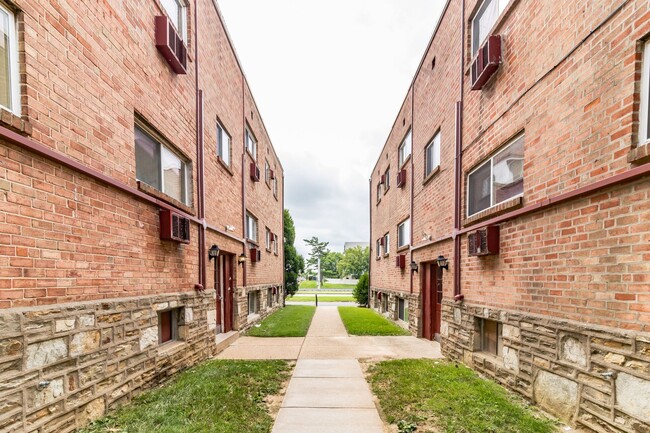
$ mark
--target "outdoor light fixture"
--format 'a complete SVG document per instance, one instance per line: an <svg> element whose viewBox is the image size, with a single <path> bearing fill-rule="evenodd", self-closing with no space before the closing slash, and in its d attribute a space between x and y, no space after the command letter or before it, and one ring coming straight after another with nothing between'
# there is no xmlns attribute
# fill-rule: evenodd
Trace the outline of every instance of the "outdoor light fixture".
<svg viewBox="0 0 650 433"><path fill-rule="evenodd" d="M412 272L418 272L418 264L414 261L413 260L410 264L410 268Z"/></svg>
<svg viewBox="0 0 650 433"><path fill-rule="evenodd" d="M212 246L208 251L208 256L210 261L214 259L216 260L219 255L220 250L218 246L216 245L212 245Z"/></svg>
<svg viewBox="0 0 650 433"><path fill-rule="evenodd" d="M449 268L448 261L447 257L446 259L443 255L439 255L437 259L437 264L440 269L444 269L448 270Z"/></svg>
<svg viewBox="0 0 650 433"><path fill-rule="evenodd" d="M244 253L241 253L238 258L238 262L241 266L242 265L246 262L246 257Z"/></svg>

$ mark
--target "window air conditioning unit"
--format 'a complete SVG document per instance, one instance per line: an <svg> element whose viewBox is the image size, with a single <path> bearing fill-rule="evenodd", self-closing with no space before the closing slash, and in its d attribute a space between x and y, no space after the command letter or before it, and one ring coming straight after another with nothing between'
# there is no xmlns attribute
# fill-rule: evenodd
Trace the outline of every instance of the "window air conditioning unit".
<svg viewBox="0 0 650 433"><path fill-rule="evenodd" d="M502 60L502 56L501 35L490 35L479 49L473 60L471 67L471 78L472 90L480 90L496 72Z"/></svg>
<svg viewBox="0 0 650 433"><path fill-rule="evenodd" d="M468 252L469 256L483 256L499 254L500 245L499 244L499 226L488 226L471 233L468 236Z"/></svg>
<svg viewBox="0 0 650 433"><path fill-rule="evenodd" d="M406 265L406 256L405 254L401 254L401 255L396 256L396 267L398 267L401 269L405 269Z"/></svg>
<svg viewBox="0 0 650 433"><path fill-rule="evenodd" d="M260 171L256 164L252 162L251 164L250 162L250 175L251 179L255 182L259 182L260 178Z"/></svg>
<svg viewBox="0 0 650 433"><path fill-rule="evenodd" d="M174 241L184 243L190 243L190 220L172 211L166 209L164 210L160 210L160 239L163 240Z"/></svg>
<svg viewBox="0 0 650 433"><path fill-rule="evenodd" d="M187 51L183 41L177 32L172 23L167 16L155 16L155 43L158 50L163 56L176 74L187 74Z"/></svg>
<svg viewBox="0 0 650 433"><path fill-rule="evenodd" d="M380 246L384 247L385 245L385 238L383 237L379 239L380 245Z"/></svg>
<svg viewBox="0 0 650 433"><path fill-rule="evenodd" d="M256 248L252 248L249 250L250 254L251 262L254 263L256 263L261 261L261 250L260 250Z"/></svg>
<svg viewBox="0 0 650 433"><path fill-rule="evenodd" d="M406 183L406 179L407 175L406 169L403 169L399 171L397 177L397 187L399 188L403 187Z"/></svg>

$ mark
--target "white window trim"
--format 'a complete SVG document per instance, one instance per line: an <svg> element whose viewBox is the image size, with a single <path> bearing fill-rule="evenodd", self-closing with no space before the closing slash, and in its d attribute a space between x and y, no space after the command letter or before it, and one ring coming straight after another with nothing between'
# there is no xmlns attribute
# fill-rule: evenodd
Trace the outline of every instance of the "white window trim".
<svg viewBox="0 0 650 433"><path fill-rule="evenodd" d="M478 9L476 9L477 13L473 17L470 24L471 32L471 41L472 57L474 57L479 49L483 44L487 38L492 32L496 23L499 21L499 18L502 14L510 0L484 0L480 5ZM498 4L498 13L497 17L495 21L488 32L483 40L478 42L477 46L474 46L474 34L475 32L474 27L475 20L479 17L478 12L482 9L486 2L490 1L496 1Z"/></svg>
<svg viewBox="0 0 650 433"><path fill-rule="evenodd" d="M272 250L271 249L271 232L269 228L267 227L265 230L265 246L268 251Z"/></svg>
<svg viewBox="0 0 650 433"><path fill-rule="evenodd" d="M397 228L398 238L397 240L398 242L397 248L399 249L410 245L411 241L410 236L410 218L408 218L400 223ZM406 230L404 230L404 235L406 242L400 245L400 237L399 235L400 231L400 227L403 227L401 226L405 226Z"/></svg>
<svg viewBox="0 0 650 433"><path fill-rule="evenodd" d="M404 164L408 159L412 152L412 131L410 128L408 132L402 142L398 148L398 168L401 169ZM408 149L408 153L402 153L406 147L408 141L408 145L409 143Z"/></svg>
<svg viewBox="0 0 650 433"><path fill-rule="evenodd" d="M376 244L376 257L378 260L381 256L381 239L377 239Z"/></svg>
<svg viewBox="0 0 650 433"><path fill-rule="evenodd" d="M429 175L436 170L436 168L440 166L441 152L441 133L442 132L438 131L431 141L425 148L425 178ZM427 173L428 163L428 149L433 146L437 146L433 148L436 150L437 158L437 164L432 166L431 170Z"/></svg>
<svg viewBox="0 0 650 433"><path fill-rule="evenodd" d="M521 197L523 197L524 193L519 194L497 203L493 203L495 198L494 191L494 182L492 181L493 173L493 162L495 158L503 152L508 149L508 147L524 136L524 132L513 138L496 153L491 156L488 160L479 165L467 174L466 181L467 190L466 197L466 208L467 218L477 214L491 209L506 201L515 199ZM469 177L475 172L482 168L485 164L490 164L490 201L491 205L488 207L469 215Z"/></svg>
<svg viewBox="0 0 650 433"><path fill-rule="evenodd" d="M390 254L390 234L388 233L387 232L384 236L384 254L385 256Z"/></svg>
<svg viewBox="0 0 650 433"><path fill-rule="evenodd" d="M246 212L246 235L247 239L257 243L258 241L259 224L258 221L250 212ZM251 222L254 223L254 227L251 227ZM253 233L251 233L251 228L254 228Z"/></svg>
<svg viewBox="0 0 650 433"><path fill-rule="evenodd" d="M19 70L18 47L18 36L16 28L16 18L14 13L1 4L0 5L0 9L8 15L8 21L9 27L7 30L10 40L9 41L9 86L11 94L10 96L11 100L10 107L0 105L12 113L17 116L21 115L20 81Z"/></svg>
<svg viewBox="0 0 650 433"><path fill-rule="evenodd" d="M252 133L248 127L246 127L246 137L245 148L248 153L252 156L255 161L257 161L257 142L255 137ZM252 149L249 149L248 145L249 141L249 139L252 144Z"/></svg>
<svg viewBox="0 0 650 433"><path fill-rule="evenodd" d="M648 125L650 117L650 53L650 40L645 42L643 49L643 55L641 81L640 94L639 122L638 139L638 144L642 145L650 140L650 131L648 131Z"/></svg>
<svg viewBox="0 0 650 433"><path fill-rule="evenodd" d="M179 28L175 28L181 38L186 45L187 43L187 7L186 3L182 0L172 0L178 5L179 9ZM171 19L169 11L165 7L163 3L161 2L162 9L169 18L172 23L175 27L174 20Z"/></svg>
<svg viewBox="0 0 650 433"><path fill-rule="evenodd" d="M217 156L219 156L222 162L229 167L231 166L232 155L231 152L232 138L223 125L217 120ZM228 161L226 162L223 157L222 154L224 144L222 140L223 136L227 137L227 147ZM221 130L221 133L218 132Z"/></svg>

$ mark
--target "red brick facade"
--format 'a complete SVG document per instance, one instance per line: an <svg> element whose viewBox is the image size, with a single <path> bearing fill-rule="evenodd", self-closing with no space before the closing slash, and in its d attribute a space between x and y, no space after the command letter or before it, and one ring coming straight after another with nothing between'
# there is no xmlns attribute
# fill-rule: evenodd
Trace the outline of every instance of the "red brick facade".
<svg viewBox="0 0 650 433"><path fill-rule="evenodd" d="M0 411L0 431L68 431L75 427L75 414L89 406L87 420L167 375L160 372L175 371L216 353L215 333L223 330L223 316L218 299L232 295L231 328L243 330L281 304L283 287L283 168L273 148L215 2L208 0L185 2L187 74L176 74L155 46L154 17L167 14L158 0L142 0L128 4L18 0L1 6L15 15L20 105L13 113L4 109L0 118L0 321L6 325L0 328L0 378L16 380L17 387L0 389L0 401L11 402ZM148 186L136 179L136 122L187 165L186 204L160 191L165 187ZM129 363L144 359L136 369L142 380L131 381L120 369L104 369L94 379L108 381L111 385L84 387L76 370L65 373L46 362L26 361L38 347L61 354L52 358L76 363L93 362L106 366L113 358ZM168 208L190 220L190 243L161 240L159 210ZM156 335L161 309L178 313L175 350L159 350ZM252 263L244 216L247 210L258 218L260 262ZM257 140L257 163L262 173L259 183L250 180L250 157L243 147L246 127ZM232 137L228 162L218 158L217 122ZM64 389L34 391L38 380L64 380ZM223 257L215 279L215 262L207 259L209 247L217 244ZM248 311L248 292L257 293L258 308L254 315ZM265 247L265 227L278 237L271 244L270 252ZM265 182L265 162L273 171L275 179ZM227 290L225 267L229 267L233 290ZM72 346L81 339L87 343L82 354ZM88 319L82 322L73 312L82 308ZM104 321L102 311L119 311ZM27 324L40 317L37 329Z"/></svg>
<svg viewBox="0 0 650 433"><path fill-rule="evenodd" d="M631 394L650 389L650 361L646 347L650 339L650 218L647 142L638 139L641 100L649 98L642 84L643 49L650 32L650 10L646 1L546 2L495 1L501 10L489 33L502 36L502 59L495 73L481 90L472 90L472 23L485 4L479 0L448 3L371 177L372 257L376 257L376 240L391 230L391 257L395 249L397 223L411 215L412 243L405 253L418 267L418 272L397 269L393 257L371 261L371 303L394 318L397 297L409 300L408 321L413 332L425 336L427 309L439 309L436 331L447 355L461 360L530 398L559 416L598 432L641 431L650 424L650 403L634 403ZM470 175L493 157L493 168L502 149L518 137L523 143L523 163L515 153L507 164L523 164L523 190L522 194L503 193L506 199L498 199L493 185L491 206L477 212L467 207ZM410 174L405 189L391 189L376 203L376 189L385 166L397 164L399 140L409 127L413 132L412 160L405 166ZM479 258L468 254L468 235L487 226L499 226L500 252ZM440 166L425 178L425 148L440 130ZM499 322L499 351L493 356L484 352L482 325ZM420 296L433 272L442 282L442 301L439 307ZM569 389L565 397L549 396L545 387L549 377ZM449 262L449 271L429 266L442 254ZM456 161L460 161L459 184L455 182ZM456 199L461 211L455 214Z"/></svg>

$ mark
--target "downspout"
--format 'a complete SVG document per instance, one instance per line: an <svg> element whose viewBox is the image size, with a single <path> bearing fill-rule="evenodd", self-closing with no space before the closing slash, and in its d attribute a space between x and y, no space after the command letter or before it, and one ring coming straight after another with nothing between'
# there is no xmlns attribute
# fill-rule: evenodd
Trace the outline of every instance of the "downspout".
<svg viewBox="0 0 650 433"><path fill-rule="evenodd" d="M413 291L414 273L411 269L410 264L413 260L413 249L412 251L414 228L414 221L413 217L414 211L414 174L415 176L414 167L414 139L415 135L414 122L414 111L415 89L417 78L417 72L416 72L411 91L412 106L411 113L412 117L411 122L411 159L410 163L411 169L410 208L410 233L409 262L408 268L410 275L410 292L412 295Z"/></svg>
<svg viewBox="0 0 650 433"><path fill-rule="evenodd" d="M370 222L369 233L370 237L369 246L370 252L369 256L368 279L368 293L367 297L368 301L368 306L370 306L371 282L373 255L373 250L374 242L373 244L372 225L372 219L373 221L372 214L373 207L372 200L372 175L369 181L369 210Z"/></svg>
<svg viewBox="0 0 650 433"><path fill-rule="evenodd" d="M195 285L195 289L199 291L205 290L207 277L206 272L206 260L205 237L206 224L205 217L204 170L203 135L203 92L199 88L199 56L198 33L198 1L194 0L194 32L195 78L196 102L196 137L197 169L197 195L198 201L197 205L199 224L198 248L199 276L199 282Z"/></svg>
<svg viewBox="0 0 650 433"><path fill-rule="evenodd" d="M282 248L282 260L283 268L282 266L283 274L283 291L282 295L283 299L283 306L286 306L286 289L287 291L286 284L286 260L284 246L286 241L284 235L285 220L284 216L285 204L285 178L283 170L282 185L282 228L283 236L282 241L283 239Z"/></svg>
<svg viewBox="0 0 650 433"><path fill-rule="evenodd" d="M241 164L242 162L241 175L242 213L242 236L244 240L242 248L242 253L245 258L247 256L246 251L247 247L246 234L247 227L246 226L246 211L245 176L246 172L245 168L246 154L246 133L245 110L245 79L242 72L242 141L243 145L242 150L242 155ZM247 264L245 260L242 264L242 287L246 287L247 283Z"/></svg>
<svg viewBox="0 0 650 433"><path fill-rule="evenodd" d="M461 259L460 255L461 247L461 237L458 232L461 230L461 220L462 204L461 200L462 188L462 143L463 121L464 86L465 52L465 0L461 0L461 45L460 78L459 82L460 86L460 98L456 105L456 125L455 156L455 186L454 199L455 203L454 210L454 232L453 236L454 240L454 301L462 301L464 296L461 292Z"/></svg>

